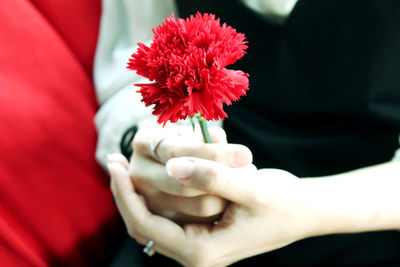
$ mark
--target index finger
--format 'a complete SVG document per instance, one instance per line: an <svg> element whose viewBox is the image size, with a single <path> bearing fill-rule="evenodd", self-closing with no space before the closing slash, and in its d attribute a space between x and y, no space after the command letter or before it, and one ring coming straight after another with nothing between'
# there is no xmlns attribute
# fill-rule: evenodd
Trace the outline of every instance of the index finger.
<svg viewBox="0 0 400 267"><path fill-rule="evenodd" d="M219 139L222 143L206 144L202 142L200 133L194 133L189 127L177 127L165 129L160 127L139 131L134 140L134 151L141 153L155 160L152 155L153 153L157 154L158 160L164 164L171 158L182 157L186 156L200 158L215 161L230 167L237 168L243 167L252 163L252 153L247 147L237 144L228 144L224 141L226 138L224 131L220 128L216 127L210 127L210 133L213 137L213 140ZM152 146L151 145L156 140L159 140ZM152 152L152 149L157 150Z"/></svg>
<svg viewBox="0 0 400 267"><path fill-rule="evenodd" d="M207 144L194 142L189 139L179 138L167 138L161 142L157 150L157 154L162 162L165 163L170 159L180 157L195 157L215 161L230 167L237 168L246 166L252 163L252 153L248 148L242 145L236 144L216 143L218 144Z"/></svg>

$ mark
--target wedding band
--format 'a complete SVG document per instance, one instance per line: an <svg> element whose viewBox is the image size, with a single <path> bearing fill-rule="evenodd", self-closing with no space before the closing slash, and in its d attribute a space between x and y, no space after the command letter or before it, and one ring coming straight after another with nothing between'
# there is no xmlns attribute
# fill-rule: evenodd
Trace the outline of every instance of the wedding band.
<svg viewBox="0 0 400 267"><path fill-rule="evenodd" d="M153 249L154 243L151 239L144 248L143 251L143 252L149 256L150 257L154 255L155 254L155 250Z"/></svg>
<svg viewBox="0 0 400 267"><path fill-rule="evenodd" d="M161 143L165 138L165 136L161 137L163 138L154 138L150 143L150 149L152 157L156 160L160 162L161 162L161 160L157 154L156 151L159 146Z"/></svg>

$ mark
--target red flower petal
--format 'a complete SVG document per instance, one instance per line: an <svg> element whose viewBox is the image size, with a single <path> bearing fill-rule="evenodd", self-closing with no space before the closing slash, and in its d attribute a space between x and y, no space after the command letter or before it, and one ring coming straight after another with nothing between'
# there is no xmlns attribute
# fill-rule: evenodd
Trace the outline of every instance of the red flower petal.
<svg viewBox="0 0 400 267"><path fill-rule="evenodd" d="M153 41L150 47L140 43L138 49L129 60L128 69L134 70L140 75L154 82L150 84L136 84L142 88L138 91L142 96L142 100L147 106L154 105L153 114L159 116L158 122L164 124L168 121L174 122L199 113L207 120L216 120L226 118L227 114L223 110L223 104L228 104L239 99L249 88L248 74L238 71L225 69L226 66L233 63L244 55L247 48L244 34L238 33L231 27L225 24L221 25L219 20L213 14L197 14L185 20L181 19L175 20L173 13L160 25L153 29Z"/></svg>

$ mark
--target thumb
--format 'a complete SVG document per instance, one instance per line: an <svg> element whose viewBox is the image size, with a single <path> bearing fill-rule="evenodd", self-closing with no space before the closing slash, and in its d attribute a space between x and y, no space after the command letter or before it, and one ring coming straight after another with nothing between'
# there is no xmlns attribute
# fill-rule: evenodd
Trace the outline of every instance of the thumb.
<svg viewBox="0 0 400 267"><path fill-rule="evenodd" d="M249 199L248 197L252 192L248 182L243 178L249 176L244 173L245 169L234 169L214 161L211 161L198 158L185 157L184 157L170 159L166 165L167 173L176 180L183 185L197 189L206 192L210 194L219 196L237 203L246 205ZM246 172L252 172L248 168Z"/></svg>

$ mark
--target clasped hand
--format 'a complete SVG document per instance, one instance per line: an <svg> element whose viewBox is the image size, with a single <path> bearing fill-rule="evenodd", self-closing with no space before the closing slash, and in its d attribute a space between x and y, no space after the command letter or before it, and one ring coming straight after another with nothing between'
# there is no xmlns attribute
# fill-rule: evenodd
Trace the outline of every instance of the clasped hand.
<svg viewBox="0 0 400 267"><path fill-rule="evenodd" d="M137 133L133 142L133 152L128 169L136 190L146 201L147 207L154 213L170 219L179 223L189 223L212 222L218 219L227 205L227 201L223 198L213 195L191 188L183 186L177 181L171 178L166 171L165 164L169 159L178 157L187 156L212 160L233 168L247 168L251 166L252 158L251 153L246 147L239 145L226 145L226 136L223 130L218 127L211 127L210 132L214 142L212 145L205 145L199 132L194 133L190 127L175 126L170 128L152 127L145 127ZM151 152L151 142L161 136L162 142L155 148L159 159L154 159Z"/></svg>
<svg viewBox="0 0 400 267"><path fill-rule="evenodd" d="M158 252L174 259L186 266L224 266L245 258L278 248L310 235L311 230L301 212L301 204L298 197L302 191L298 178L284 171L272 169L257 170L251 163L251 156L248 149L242 146L229 144L220 139L222 133L212 133L217 144L202 144L199 140L187 139L181 133L167 137L156 150L162 162L157 162L152 159L148 143L153 134L142 132L135 138L134 147L135 151L130 164L121 156L113 155L108 165L111 176L111 188L120 212L130 235L144 245L150 240L155 241L154 249Z"/></svg>

